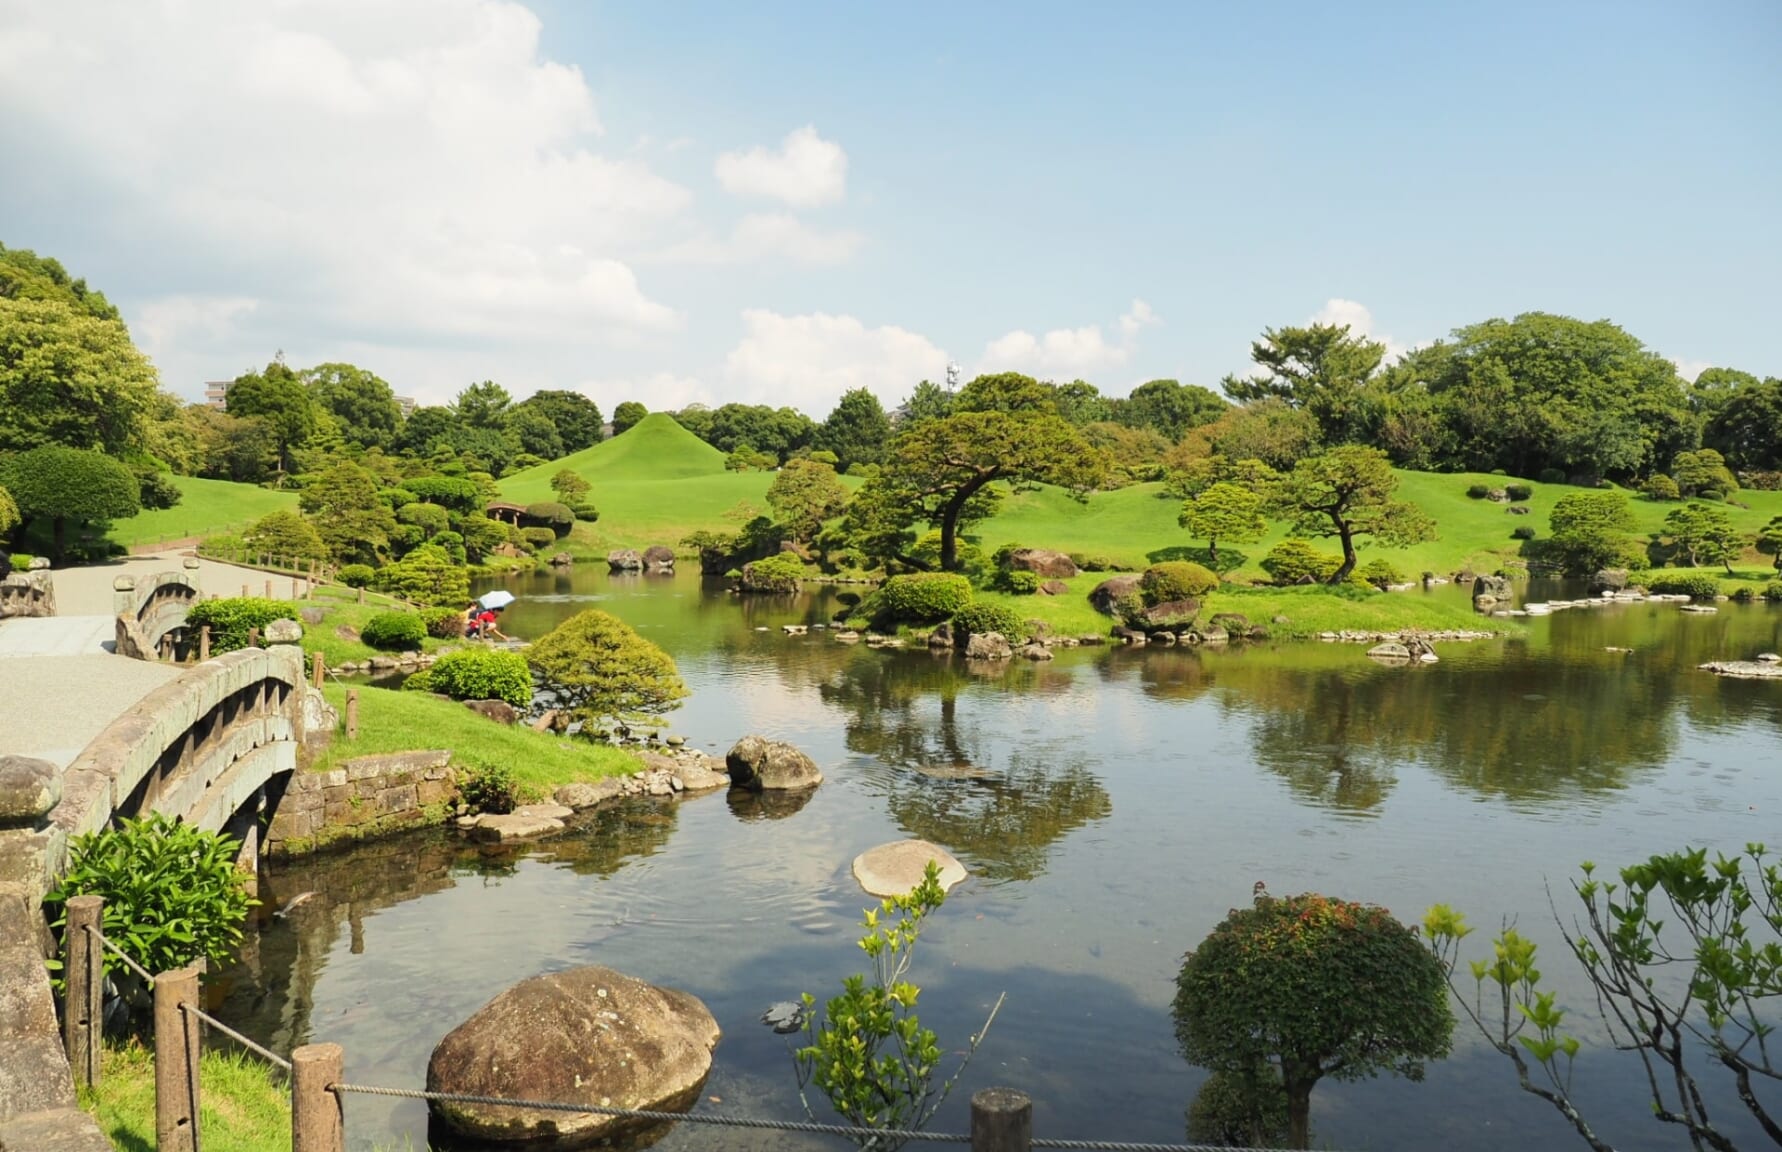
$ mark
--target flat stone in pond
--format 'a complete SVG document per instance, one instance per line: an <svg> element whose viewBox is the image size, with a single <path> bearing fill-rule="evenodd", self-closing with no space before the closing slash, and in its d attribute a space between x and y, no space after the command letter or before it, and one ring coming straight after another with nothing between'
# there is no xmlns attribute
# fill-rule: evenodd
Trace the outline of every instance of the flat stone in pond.
<svg viewBox="0 0 1782 1152"><path fill-rule="evenodd" d="M900 896L908 893L921 883L928 861L933 860L940 866L939 883L944 892L968 876L962 864L946 850L926 840L910 839L881 845L857 856L852 863L852 874L869 894L882 897Z"/></svg>
<svg viewBox="0 0 1782 1152"><path fill-rule="evenodd" d="M472 830L472 838L481 843L505 843L529 838L561 830L565 827L563 820L553 817L527 814L517 811L510 814L486 814L478 817Z"/></svg>

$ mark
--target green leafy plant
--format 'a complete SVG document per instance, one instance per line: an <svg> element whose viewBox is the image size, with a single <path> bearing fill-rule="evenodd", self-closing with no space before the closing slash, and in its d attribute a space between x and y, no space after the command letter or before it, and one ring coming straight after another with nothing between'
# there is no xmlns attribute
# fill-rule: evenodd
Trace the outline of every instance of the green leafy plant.
<svg viewBox="0 0 1782 1152"><path fill-rule="evenodd" d="M406 681L404 687L415 686L442 693L458 700L500 699L517 708L523 708L530 704L533 693L532 679L524 655L503 649L473 647L441 655L433 666Z"/></svg>
<svg viewBox="0 0 1782 1152"><path fill-rule="evenodd" d="M1532 496L1533 488L1529 485L1522 483L1509 483L1504 486L1504 491L1509 501L1515 503L1527 502Z"/></svg>
<svg viewBox="0 0 1782 1152"><path fill-rule="evenodd" d="M1201 597L1218 588L1220 582L1218 576L1205 566L1186 561L1172 561L1155 565L1145 570L1140 579L1140 591L1146 606Z"/></svg>
<svg viewBox="0 0 1782 1152"><path fill-rule="evenodd" d="M259 903L248 895L234 861L240 846L236 840L152 813L140 819L123 818L117 826L71 840L69 870L45 900L54 928L65 928L67 899L76 895L96 895L105 899L101 932L151 973L170 971L203 959L216 966L225 963L239 944L247 910ZM105 951L106 971L124 979L128 971L114 954Z"/></svg>
<svg viewBox="0 0 1782 1152"><path fill-rule="evenodd" d="M978 602L966 606L953 615L951 623L954 631L968 636L996 632L1013 641L1024 636L1028 630L1021 616L1014 610L1003 605L987 602Z"/></svg>
<svg viewBox="0 0 1782 1152"><path fill-rule="evenodd" d="M459 776L459 794L462 801L479 812L491 814L510 814L523 800L521 790L510 767L504 764L482 763L472 766Z"/></svg>
<svg viewBox="0 0 1782 1152"><path fill-rule="evenodd" d="M1649 500L1659 502L1680 500L1681 493L1677 483L1668 475L1661 473L1655 473L1644 481L1640 486L1641 493Z"/></svg>
<svg viewBox="0 0 1782 1152"><path fill-rule="evenodd" d="M343 585L353 588L364 588L370 585L375 578L376 570L368 564L348 564L338 570L336 577Z"/></svg>
<svg viewBox="0 0 1782 1152"><path fill-rule="evenodd" d="M421 606L460 606L469 599L468 573L462 564L454 561L450 553L441 544L420 544L399 561L384 566L376 571L372 584L376 589Z"/></svg>
<svg viewBox="0 0 1782 1152"><path fill-rule="evenodd" d="M805 1091L808 1084L821 1090L835 1111L861 1131L854 1142L875 1152L892 1152L907 1141L874 1130L921 1130L942 1104L990 1028L1003 1001L1000 995L981 1030L973 1036L954 1074L936 1086L934 1079L942 1055L935 1032L922 1026L915 1011L920 989L906 979L925 918L945 903L936 863L929 861L922 882L906 895L888 898L865 912L859 947L872 961L872 973L847 976L841 994L827 1001L820 1021L813 1012L815 997L804 993L806 1045L793 1052L800 1098L813 1121L817 1118Z"/></svg>
<svg viewBox="0 0 1782 1152"><path fill-rule="evenodd" d="M1527 525L1520 525L1513 529L1511 535L1511 539L1523 541L1532 540L1536 538L1537 532L1533 526Z"/></svg>
<svg viewBox="0 0 1782 1152"><path fill-rule="evenodd" d="M591 504L583 503L572 506L571 510L575 519L580 522L591 523L598 522L600 515L598 508Z"/></svg>
<svg viewBox="0 0 1782 1152"><path fill-rule="evenodd" d="M557 541L557 535L552 529L543 527L525 527L520 530L520 537L525 546L535 551L541 550L551 546Z"/></svg>
<svg viewBox="0 0 1782 1152"><path fill-rule="evenodd" d="M211 651L218 654L247 647L250 633L254 629L264 630L273 620L293 618L293 606L287 603L256 597L236 597L195 602L187 613L187 627L193 631L208 626L211 630Z"/></svg>
<svg viewBox="0 0 1782 1152"><path fill-rule="evenodd" d="M419 614L407 612L382 612L372 616L361 629L360 638L369 647L387 651L416 651L422 647L426 634L426 625Z"/></svg>
<svg viewBox="0 0 1782 1152"><path fill-rule="evenodd" d="M1774 1006L1782 994L1782 866L1768 859L1764 845L1753 842L1741 854L1709 860L1704 848L1657 855L1620 870L1615 879L1601 879L1588 861L1571 884L1583 907L1583 920L1558 924L1566 944L1592 985L1613 1048L1636 1053L1645 1068L1652 1117L1684 1129L1692 1146L1727 1152L1737 1146L1710 1118L1692 1058L1729 1072L1742 1105L1773 1140L1782 1129L1782 1118L1752 1085L1782 1078L1768 1039L1774 1033ZM1571 1089L1574 1064L1583 1044L1565 1031L1566 1011L1542 984L1536 945L1507 922L1492 942L1492 958L1467 961L1473 985L1470 997L1457 978L1463 941L1472 931L1461 914L1438 904L1424 918L1425 937L1465 1013L1491 1046L1513 1063L1521 1089L1552 1104L1595 1152L1613 1152L1580 1111Z"/></svg>
<svg viewBox="0 0 1782 1152"><path fill-rule="evenodd" d="M1775 602L1782 602L1782 579L1769 581L1765 586L1762 595L1766 601Z"/></svg>
<svg viewBox="0 0 1782 1152"><path fill-rule="evenodd" d="M589 728L608 718L624 719L661 713L675 707L688 693L670 656L617 618L591 608L567 619L526 649L527 660L538 670L573 719Z"/></svg>
<svg viewBox="0 0 1782 1152"><path fill-rule="evenodd" d="M1341 565L1341 558L1320 551L1309 542L1302 539L1288 538L1271 548L1259 564L1279 586L1322 582Z"/></svg>
<svg viewBox="0 0 1782 1152"><path fill-rule="evenodd" d="M931 622L948 618L970 603L972 596L971 586L966 577L951 573L918 573L892 577L880 589L877 595L884 612L894 621Z"/></svg>
<svg viewBox="0 0 1782 1152"><path fill-rule="evenodd" d="M459 609L454 607L441 607L422 611L420 615L428 635L438 639L453 639L462 637L465 629L465 613Z"/></svg>
<svg viewBox="0 0 1782 1152"><path fill-rule="evenodd" d="M1391 562L1382 558L1377 558L1367 562L1358 569L1358 577L1366 583L1382 590L1391 585L1404 583L1404 575Z"/></svg>
<svg viewBox="0 0 1782 1152"><path fill-rule="evenodd" d="M1671 595L1687 595L1696 600L1712 600L1718 596L1720 589L1719 580L1711 574L1700 572L1658 572L1645 577L1642 581L1649 593Z"/></svg>
<svg viewBox="0 0 1782 1152"><path fill-rule="evenodd" d="M750 591L777 592L797 592L804 573L804 563L795 553L782 552L745 564L740 573L743 589Z"/></svg>
<svg viewBox="0 0 1782 1152"><path fill-rule="evenodd" d="M1485 499L1489 494L1491 489L1488 485L1476 483L1468 486L1466 490L1466 494L1469 498L1479 500Z"/></svg>
<svg viewBox="0 0 1782 1152"><path fill-rule="evenodd" d="M574 523L576 518L571 508L563 503L547 501L531 503L525 508L524 519L531 524L550 529L555 537L567 535Z"/></svg>
<svg viewBox="0 0 1782 1152"><path fill-rule="evenodd" d="M1568 477L1564 470L1552 467L1541 469L1537 477L1540 483L1547 485L1558 485L1567 483Z"/></svg>
<svg viewBox="0 0 1782 1152"><path fill-rule="evenodd" d="M1040 579L1036 573L1024 570L1006 570L998 573L994 585L1001 590L1016 595L1034 595L1039 591Z"/></svg>

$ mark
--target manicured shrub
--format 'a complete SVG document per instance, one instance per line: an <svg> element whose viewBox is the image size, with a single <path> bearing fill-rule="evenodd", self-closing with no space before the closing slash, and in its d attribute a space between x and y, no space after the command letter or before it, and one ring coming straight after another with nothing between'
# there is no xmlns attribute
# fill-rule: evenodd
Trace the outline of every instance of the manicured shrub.
<svg viewBox="0 0 1782 1152"><path fill-rule="evenodd" d="M420 606L458 606L468 602L468 573L444 548L433 544L421 544L401 560L376 570L372 584L375 588Z"/></svg>
<svg viewBox="0 0 1782 1152"><path fill-rule="evenodd" d="M439 607L425 610L420 613L428 636L438 639L448 639L461 638L465 630L465 616L463 611L455 607Z"/></svg>
<svg viewBox="0 0 1782 1152"><path fill-rule="evenodd" d="M1503 490L1510 502L1526 502L1531 498L1533 490L1531 486L1521 483L1511 483L1505 485Z"/></svg>
<svg viewBox="0 0 1782 1152"><path fill-rule="evenodd" d="M420 529L424 538L447 530L449 526L449 514L445 508L436 504L421 502L415 502L401 506L396 512L396 517L399 523L415 526Z"/></svg>
<svg viewBox="0 0 1782 1152"><path fill-rule="evenodd" d="M584 503L572 506L571 510L575 520L587 523L593 523L599 520L599 511L594 505Z"/></svg>
<svg viewBox="0 0 1782 1152"><path fill-rule="evenodd" d="M414 651L420 649L426 636L426 626L420 614L404 612L383 612L372 616L361 630L361 639L367 646L386 651Z"/></svg>
<svg viewBox="0 0 1782 1152"><path fill-rule="evenodd" d="M952 616L971 602L972 590L965 576L949 573L920 573L891 577L880 590L878 598L886 614L894 620L912 622L937 622Z"/></svg>
<svg viewBox="0 0 1782 1152"><path fill-rule="evenodd" d="M423 679L426 690L442 693L458 700L500 699L517 708L525 708L532 701L533 685L525 657L517 652L489 647L471 647L440 656L433 666L409 680Z"/></svg>
<svg viewBox="0 0 1782 1152"><path fill-rule="evenodd" d="M1028 630L1023 620L1017 612L1004 605L988 602L975 602L964 607L954 614L951 621L955 634L969 635L996 632L1013 641L1024 638Z"/></svg>
<svg viewBox="0 0 1782 1152"><path fill-rule="evenodd" d="M1725 502L1727 493L1717 488L1703 488L1695 494L1698 499L1710 502Z"/></svg>
<svg viewBox="0 0 1782 1152"><path fill-rule="evenodd" d="M211 629L211 651L218 654L247 647L250 630L263 630L273 620L294 618L294 609L290 604L268 599L251 597L236 597L195 602L187 612L187 626L195 634L197 629L207 626Z"/></svg>
<svg viewBox="0 0 1782 1152"><path fill-rule="evenodd" d="M402 487L420 501L435 504L464 513L479 512L482 507L482 494L477 484L469 478L438 476L413 477L403 481Z"/></svg>
<svg viewBox="0 0 1782 1152"><path fill-rule="evenodd" d="M336 576L340 583L352 588L363 588L369 586L375 577L377 571L369 565L361 564L348 564L339 569Z"/></svg>
<svg viewBox="0 0 1782 1152"><path fill-rule="evenodd" d="M484 763L472 767L459 778L459 794L462 801L480 813L497 814L511 813L521 802L520 788L510 767L506 765Z"/></svg>
<svg viewBox="0 0 1782 1152"><path fill-rule="evenodd" d="M1767 582L1762 594L1764 599L1771 602L1782 602L1782 579Z"/></svg>
<svg viewBox="0 0 1782 1152"><path fill-rule="evenodd" d="M527 527L520 530L521 539L528 548L536 551L551 547L557 541L557 535L552 529L543 527Z"/></svg>
<svg viewBox="0 0 1782 1152"><path fill-rule="evenodd" d="M1672 595L1686 594L1697 600L1711 600L1718 596L1720 590L1718 578L1708 573L1702 572L1656 572L1641 580L1649 593Z"/></svg>
<svg viewBox="0 0 1782 1152"><path fill-rule="evenodd" d="M1147 606L1174 601L1197 598L1217 589L1220 582L1217 575L1202 565L1185 561L1173 561L1151 566L1140 577L1140 590Z"/></svg>
<svg viewBox="0 0 1782 1152"><path fill-rule="evenodd" d="M550 529L556 537L566 536L574 524L576 517L570 507L558 502L544 501L530 504L525 508L524 519L534 525Z"/></svg>
<svg viewBox="0 0 1782 1152"><path fill-rule="evenodd" d="M1017 595L1032 595L1037 593L1040 585L1040 578L1035 572L1022 570L1011 570L998 573L996 585L1006 592Z"/></svg>
<svg viewBox="0 0 1782 1152"><path fill-rule="evenodd" d="M138 468L132 470L138 482L140 502L143 509L167 509L177 506L183 497L183 492L176 484L171 473L151 468Z"/></svg>
<svg viewBox="0 0 1782 1152"><path fill-rule="evenodd" d="M417 502L419 498L416 493L406 488L395 487L380 489L379 496L393 509L399 509L404 506Z"/></svg>
<svg viewBox="0 0 1782 1152"><path fill-rule="evenodd" d="M56 928L66 926L66 901L77 894L103 897L102 934L150 972L167 972L203 959L215 970L227 964L241 939L241 927L249 908L259 903L248 895L234 861L240 846L235 839L154 813L139 819L123 818L117 827L75 837L70 844L70 868L46 899ZM113 953L102 951L106 972L128 980L127 968Z"/></svg>
<svg viewBox="0 0 1782 1152"><path fill-rule="evenodd" d="M1525 541L1535 539L1536 535L1536 530L1533 526L1525 525L1514 528L1511 534L1512 539Z"/></svg>
<svg viewBox="0 0 1782 1152"><path fill-rule="evenodd" d="M1648 499L1654 501L1674 501L1681 498L1680 489L1671 477L1662 473L1655 473L1644 481L1640 487L1642 494Z"/></svg>
<svg viewBox="0 0 1782 1152"><path fill-rule="evenodd" d="M1566 473L1560 469L1550 467L1541 470L1537 477L1540 483L1548 485L1566 484L1568 478Z"/></svg>
<svg viewBox="0 0 1782 1152"><path fill-rule="evenodd" d="M1097 554L1071 553L1070 557L1081 571L1090 572L1102 572L1111 570L1113 566L1113 561L1105 555Z"/></svg>
<svg viewBox="0 0 1782 1152"><path fill-rule="evenodd" d="M1259 564L1270 576L1275 584L1284 586L1325 579L1341 565L1340 558L1322 552L1303 539L1289 538L1272 547Z"/></svg>
<svg viewBox="0 0 1782 1152"><path fill-rule="evenodd" d="M590 608L564 621L526 649L526 657L574 720L587 727L606 719L661 713L673 708L688 693L670 656L611 614Z"/></svg>
<svg viewBox="0 0 1782 1152"><path fill-rule="evenodd" d="M1404 583L1404 576L1391 562L1382 558L1375 558L1360 566L1357 573L1361 580L1370 585L1383 591L1390 585Z"/></svg>
<svg viewBox="0 0 1782 1152"><path fill-rule="evenodd" d="M463 536L456 532L448 530L436 534L429 538L427 543L443 550L452 562L457 565L464 565L467 561L467 552Z"/></svg>
<svg viewBox="0 0 1782 1152"><path fill-rule="evenodd" d="M1489 494L1491 490L1488 485L1475 483L1469 486L1466 490L1466 495L1472 499L1485 499Z"/></svg>

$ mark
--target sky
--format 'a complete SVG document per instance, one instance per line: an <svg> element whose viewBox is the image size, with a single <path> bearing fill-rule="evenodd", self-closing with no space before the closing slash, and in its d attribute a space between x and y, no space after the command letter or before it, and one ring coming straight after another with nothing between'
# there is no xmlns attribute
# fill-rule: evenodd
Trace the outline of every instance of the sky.
<svg viewBox="0 0 1782 1152"><path fill-rule="evenodd" d="M1063 4L609 3L575 0L0 0L0 242L54 256L113 299L169 389L189 398L282 352L292 366L348 360L424 403L443 403L468 382L495 378L519 396L554 387L663 410L692 402L792 404L820 418L845 389L865 386L893 406L921 379L1004 370L1093 382L1111 395L1158 376L1211 386L1248 366L1249 344L1267 327L1333 320L1404 351L1472 322L1534 310L1616 321L1691 375L1711 364L1782 376L1782 5L1770 0L1489 3Z"/></svg>

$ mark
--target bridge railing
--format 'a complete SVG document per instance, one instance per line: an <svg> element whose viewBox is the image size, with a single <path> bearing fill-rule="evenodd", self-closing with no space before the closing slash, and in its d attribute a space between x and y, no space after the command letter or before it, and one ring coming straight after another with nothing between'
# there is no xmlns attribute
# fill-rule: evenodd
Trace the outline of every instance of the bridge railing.
<svg viewBox="0 0 1782 1152"><path fill-rule="evenodd" d="M192 570L163 572L149 577L119 576L114 580L114 611L116 615L116 650L118 654L145 660L169 659L179 653L188 611L202 597L195 560L189 562Z"/></svg>

